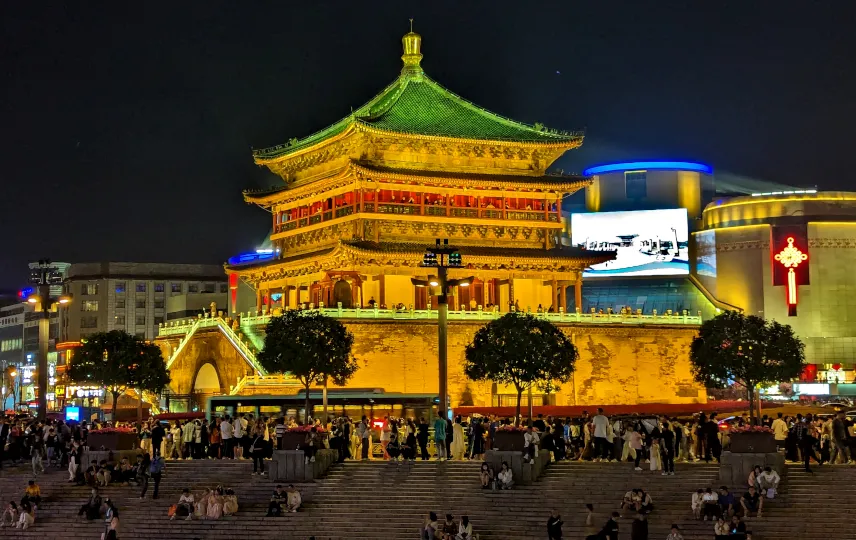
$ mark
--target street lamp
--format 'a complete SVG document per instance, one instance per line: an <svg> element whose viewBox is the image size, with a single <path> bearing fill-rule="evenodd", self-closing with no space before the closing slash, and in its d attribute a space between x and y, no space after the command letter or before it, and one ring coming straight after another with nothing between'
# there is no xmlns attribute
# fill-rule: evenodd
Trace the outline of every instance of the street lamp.
<svg viewBox="0 0 856 540"><path fill-rule="evenodd" d="M71 295L64 295L57 297L51 297L50 291L51 285L62 284L62 275L56 267L51 266L50 260L40 260L37 267L31 270L30 280L36 287L35 293L29 296L26 301L34 306L35 311L40 314L38 329L39 347L37 374L38 409L37 418L42 421L46 420L47 408L48 364L47 360L50 335L50 313L56 311L58 304L67 305L71 300Z"/></svg>
<svg viewBox="0 0 856 540"><path fill-rule="evenodd" d="M462 268L462 259L458 248L449 245L447 238L442 241L437 238L435 246L427 248L420 266L427 268L437 268L437 276L424 280L415 278L411 279L412 284L418 287L430 286L439 289L438 300L438 353L439 375L439 409L442 417L447 419L448 395L447 381L448 375L447 347L448 313L448 293L451 288L457 286L468 287L474 278L470 277L459 279L448 279L447 273L449 268Z"/></svg>

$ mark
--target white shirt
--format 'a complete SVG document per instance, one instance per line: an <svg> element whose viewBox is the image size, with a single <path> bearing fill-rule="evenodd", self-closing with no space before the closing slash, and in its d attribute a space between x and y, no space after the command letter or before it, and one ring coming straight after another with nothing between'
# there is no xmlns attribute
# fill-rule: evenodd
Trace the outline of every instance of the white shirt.
<svg viewBox="0 0 856 540"><path fill-rule="evenodd" d="M593 417L592 421L594 428L594 437L606 438L609 424L609 421L607 417L601 414L599 414Z"/></svg>
<svg viewBox="0 0 856 540"><path fill-rule="evenodd" d="M524 433L524 446L525 448L530 446L530 444L537 445L539 441L538 435L534 432L528 432Z"/></svg>
<svg viewBox="0 0 856 540"><path fill-rule="evenodd" d="M499 471L498 478L502 484L507 484L512 480L513 474L512 476L512 472L509 468L508 470L503 471Z"/></svg>
<svg viewBox="0 0 856 540"><path fill-rule="evenodd" d="M245 430L244 429L243 422L241 422L241 419L235 419L233 427L233 433L235 438L243 438Z"/></svg>
<svg viewBox="0 0 856 540"><path fill-rule="evenodd" d="M224 420L220 423L221 439L224 440L231 439L233 434L233 429L231 424L228 421Z"/></svg>
<svg viewBox="0 0 856 540"><path fill-rule="evenodd" d="M691 509L695 509L700 507L702 503L703 495L696 492L695 491L692 495Z"/></svg>
<svg viewBox="0 0 856 540"><path fill-rule="evenodd" d="M187 503L192 505L195 501L194 495L192 493L187 495L182 494L179 501L179 504Z"/></svg>
<svg viewBox="0 0 856 540"><path fill-rule="evenodd" d="M718 494L713 492L709 493L704 493L702 499L704 503L718 503Z"/></svg>
<svg viewBox="0 0 856 540"><path fill-rule="evenodd" d="M777 487L780 481L780 477L776 471L772 470L769 474L765 471L758 475L757 479L762 488Z"/></svg>

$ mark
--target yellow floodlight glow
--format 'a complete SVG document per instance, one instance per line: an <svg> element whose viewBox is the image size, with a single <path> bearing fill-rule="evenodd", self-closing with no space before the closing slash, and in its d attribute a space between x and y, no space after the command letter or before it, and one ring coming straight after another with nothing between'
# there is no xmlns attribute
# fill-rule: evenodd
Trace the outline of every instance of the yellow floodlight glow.
<svg viewBox="0 0 856 540"><path fill-rule="evenodd" d="M39 303L38 302L38 298L35 296L31 296L27 298L27 302L33 304Z"/></svg>
<svg viewBox="0 0 856 540"><path fill-rule="evenodd" d="M436 280L431 280L429 283L430 286L434 287L439 286L439 282Z"/></svg>

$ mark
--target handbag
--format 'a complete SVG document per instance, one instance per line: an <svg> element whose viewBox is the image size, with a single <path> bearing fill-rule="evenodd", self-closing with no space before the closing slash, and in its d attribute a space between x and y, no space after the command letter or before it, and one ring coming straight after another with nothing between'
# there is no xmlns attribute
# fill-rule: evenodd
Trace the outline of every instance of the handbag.
<svg viewBox="0 0 856 540"><path fill-rule="evenodd" d="M168 517L172 517L176 514L177 508L177 504L173 504L169 507L168 512Z"/></svg>

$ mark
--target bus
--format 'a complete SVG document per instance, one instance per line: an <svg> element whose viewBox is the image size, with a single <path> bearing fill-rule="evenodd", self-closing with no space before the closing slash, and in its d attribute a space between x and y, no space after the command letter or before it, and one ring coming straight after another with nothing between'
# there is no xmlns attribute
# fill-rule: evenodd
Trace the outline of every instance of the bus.
<svg viewBox="0 0 856 540"><path fill-rule="evenodd" d="M336 389L328 391L328 416L336 417L347 416L356 422L364 415L371 419L383 418L385 415L400 418L417 418L424 417L430 421L439 402L438 396L434 394L418 394L388 393L376 390L354 389ZM286 395L259 394L255 395L231 395L211 396L206 403L206 417L209 421L215 417L232 416L251 413L255 417L265 416L269 417L292 416L301 420L305 419L305 390L296 394ZM313 389L309 391L310 407L309 416L321 415L322 391Z"/></svg>

